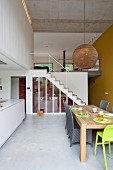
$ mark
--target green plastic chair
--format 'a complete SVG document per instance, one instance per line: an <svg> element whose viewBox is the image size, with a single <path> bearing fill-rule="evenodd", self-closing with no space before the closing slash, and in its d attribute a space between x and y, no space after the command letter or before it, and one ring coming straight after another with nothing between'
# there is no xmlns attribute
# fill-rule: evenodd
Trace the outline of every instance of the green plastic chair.
<svg viewBox="0 0 113 170"><path fill-rule="evenodd" d="M108 170L108 166L106 158L105 145L106 144L110 145L109 146L109 154L111 154L111 149L110 142L113 142L113 125L110 125L106 126L106 128L102 131L98 131L96 134L96 140L94 152L94 156L96 156L96 152L97 148L98 145L102 145L103 148L104 162L106 170ZM101 137L102 138L102 142L98 142L98 137Z"/></svg>

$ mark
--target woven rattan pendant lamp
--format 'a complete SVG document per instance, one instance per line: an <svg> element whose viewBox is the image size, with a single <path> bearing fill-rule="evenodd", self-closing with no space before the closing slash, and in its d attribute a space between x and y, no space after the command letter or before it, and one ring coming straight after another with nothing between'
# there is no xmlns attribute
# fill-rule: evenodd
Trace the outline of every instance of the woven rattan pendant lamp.
<svg viewBox="0 0 113 170"><path fill-rule="evenodd" d="M85 43L85 0L84 1L84 44L81 45L76 48L73 53L73 56L72 56L75 67L79 69L89 69L94 67L96 63L98 58L98 54L96 50L92 45L86 44Z"/></svg>

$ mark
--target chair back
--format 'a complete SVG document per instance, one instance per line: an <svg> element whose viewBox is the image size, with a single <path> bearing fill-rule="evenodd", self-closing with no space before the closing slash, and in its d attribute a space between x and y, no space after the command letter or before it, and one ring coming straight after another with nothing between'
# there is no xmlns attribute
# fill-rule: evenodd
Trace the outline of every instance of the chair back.
<svg viewBox="0 0 113 170"><path fill-rule="evenodd" d="M67 107L68 107L66 102L64 102L64 107L67 115L68 110Z"/></svg>
<svg viewBox="0 0 113 170"><path fill-rule="evenodd" d="M68 110L69 122L70 132L72 133L74 128L74 124L73 115L69 107L68 106Z"/></svg>
<svg viewBox="0 0 113 170"><path fill-rule="evenodd" d="M66 112L66 117L68 121L69 118L68 109L68 105L65 101L64 103L64 107Z"/></svg>
<svg viewBox="0 0 113 170"><path fill-rule="evenodd" d="M113 113L113 105L112 108L111 113Z"/></svg>
<svg viewBox="0 0 113 170"><path fill-rule="evenodd" d="M105 142L106 141L113 141L113 125L110 125L106 126L106 127L103 132L103 136L102 140Z"/></svg>
<svg viewBox="0 0 113 170"><path fill-rule="evenodd" d="M105 100L101 100L100 104L100 108L107 111L108 106L110 102L109 102Z"/></svg>

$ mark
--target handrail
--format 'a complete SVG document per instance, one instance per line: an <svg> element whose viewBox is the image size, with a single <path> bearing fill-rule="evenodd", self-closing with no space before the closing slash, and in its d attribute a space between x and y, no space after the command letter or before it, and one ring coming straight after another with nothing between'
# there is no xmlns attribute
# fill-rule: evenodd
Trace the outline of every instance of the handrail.
<svg viewBox="0 0 113 170"><path fill-rule="evenodd" d="M66 69L66 72L70 72L65 68L64 68L62 64L60 63L53 57L48 53L29 53L32 54L43 54L48 55L47 58L52 58L55 62L61 66L65 71ZM99 64L99 69L97 70L100 70L100 64L101 66L100 61L102 60L98 58ZM82 71L90 71L91 69L82 69ZM49 65L50 63L50 59L49 60ZM53 69L52 70L55 72ZM93 69L95 68L91 68ZM45 57L45 56L44 55L44 57ZM80 71L80 70L79 69L79 71Z"/></svg>
<svg viewBox="0 0 113 170"><path fill-rule="evenodd" d="M49 55L47 56L53 59L53 60L63 68L68 72L69 71L65 68L64 68L62 64L60 63L53 57L48 53L29 53L31 54L35 54L33 55L38 54L42 54ZM45 57L45 56L44 55L44 57Z"/></svg>
<svg viewBox="0 0 113 170"><path fill-rule="evenodd" d="M43 54L48 55L49 59L49 65L50 63L50 58L51 58L58 64L66 71L66 88L67 86L67 72L70 72L65 68L63 67L61 63L60 63L53 57L48 53L29 53L34 55L37 54ZM53 68L52 71L54 71ZM49 71L50 73L50 68ZM45 56L44 55L44 57L45 57Z"/></svg>

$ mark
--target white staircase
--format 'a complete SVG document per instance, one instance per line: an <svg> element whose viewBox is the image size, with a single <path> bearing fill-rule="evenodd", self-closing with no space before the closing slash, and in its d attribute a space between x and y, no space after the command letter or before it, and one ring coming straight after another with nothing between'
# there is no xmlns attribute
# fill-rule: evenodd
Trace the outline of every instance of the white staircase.
<svg viewBox="0 0 113 170"><path fill-rule="evenodd" d="M60 81L56 80L56 78L51 76L51 73L47 73L46 76L47 79L52 83L59 89L67 96L72 100L74 104L83 105L87 104L84 102L79 98L78 98L76 94L73 94L73 92L68 90L70 89L67 88L66 89L64 84L60 84Z"/></svg>

